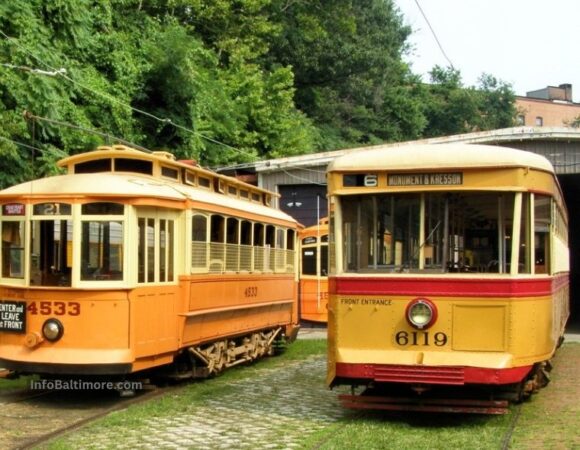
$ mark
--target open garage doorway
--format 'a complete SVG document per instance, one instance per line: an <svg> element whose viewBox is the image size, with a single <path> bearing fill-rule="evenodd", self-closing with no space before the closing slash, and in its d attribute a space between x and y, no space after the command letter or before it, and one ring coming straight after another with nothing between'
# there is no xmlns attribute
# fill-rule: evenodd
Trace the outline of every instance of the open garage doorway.
<svg viewBox="0 0 580 450"><path fill-rule="evenodd" d="M281 197L279 201L280 209L293 217L306 227L317 224L317 220L327 216L327 207L326 186L311 184L303 185L281 185L277 187Z"/></svg>
<svg viewBox="0 0 580 450"><path fill-rule="evenodd" d="M568 331L580 332L580 174L573 174L571 175L560 175L558 176L564 195L565 201L567 205L569 217L569 230L570 262L571 266L570 279L571 316L569 322Z"/></svg>

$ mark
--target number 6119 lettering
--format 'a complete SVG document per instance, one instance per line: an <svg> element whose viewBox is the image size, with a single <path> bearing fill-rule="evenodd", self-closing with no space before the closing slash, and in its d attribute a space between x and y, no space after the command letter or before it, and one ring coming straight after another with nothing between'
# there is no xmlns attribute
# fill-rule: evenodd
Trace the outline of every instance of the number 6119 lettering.
<svg viewBox="0 0 580 450"><path fill-rule="evenodd" d="M395 339L398 346L405 346L409 345L414 346L427 346L432 345L439 346L443 346L447 343L448 339L447 335L442 332L431 334L427 331L415 331L411 332L403 331L396 332Z"/></svg>

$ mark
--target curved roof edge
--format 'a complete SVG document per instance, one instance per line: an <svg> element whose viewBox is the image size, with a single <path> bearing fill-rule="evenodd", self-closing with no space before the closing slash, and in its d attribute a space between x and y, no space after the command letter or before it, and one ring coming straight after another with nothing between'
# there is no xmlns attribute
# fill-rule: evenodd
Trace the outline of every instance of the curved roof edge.
<svg viewBox="0 0 580 450"><path fill-rule="evenodd" d="M477 144L487 144L491 145L496 143L517 142L528 140L575 140L580 142L580 129L565 127L514 127L487 131L470 133L434 138L353 148L282 158L243 164L228 167L229 169L240 168L253 169L257 172L265 173L291 167L303 167L324 165L329 163L336 158L348 153L410 145L423 144L447 144L454 143Z"/></svg>
<svg viewBox="0 0 580 450"><path fill-rule="evenodd" d="M459 143L455 143L441 143L437 145L424 144L404 145L387 148L373 148L336 158L329 164L328 171L372 171L378 168L388 168L392 170L432 169L446 169L480 167L528 167L548 172L555 173L551 163L543 156L527 151L490 145Z"/></svg>

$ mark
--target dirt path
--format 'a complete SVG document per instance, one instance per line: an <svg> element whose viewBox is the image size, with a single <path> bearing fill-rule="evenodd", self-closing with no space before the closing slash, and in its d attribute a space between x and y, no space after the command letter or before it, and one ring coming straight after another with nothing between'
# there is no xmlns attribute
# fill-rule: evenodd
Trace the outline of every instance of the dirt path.
<svg viewBox="0 0 580 450"><path fill-rule="evenodd" d="M55 391L35 393L34 391L24 391L18 394L0 394L0 448L5 449L22 448L42 437L75 424L100 415L119 403L118 396L114 395L103 396L102 392L97 395L93 393L79 395L79 392Z"/></svg>

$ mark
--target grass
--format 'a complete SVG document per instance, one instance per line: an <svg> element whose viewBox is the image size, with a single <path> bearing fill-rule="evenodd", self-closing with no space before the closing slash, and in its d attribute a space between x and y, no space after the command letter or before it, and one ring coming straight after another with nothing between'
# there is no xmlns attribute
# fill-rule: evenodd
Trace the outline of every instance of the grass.
<svg viewBox="0 0 580 450"><path fill-rule="evenodd" d="M333 449L402 449L500 449L505 432L508 430L512 415L495 416L413 413L398 413L375 411L354 412L338 423L310 437L303 445L304 449L328 450Z"/></svg>
<svg viewBox="0 0 580 450"><path fill-rule="evenodd" d="M578 401L580 390L578 386L578 370L580 366L580 343L573 342L564 344L558 351L554 359L554 370L551 374L551 383L538 394L533 396L523 407L515 430L510 448L517 449L526 449L532 447L561 449L580 448L580 435L577 430L580 422L580 405Z"/></svg>
<svg viewBox="0 0 580 450"><path fill-rule="evenodd" d="M23 389L29 387L32 380L37 378L31 376L24 376L14 379L8 379L0 378L0 393L4 393L15 390Z"/></svg>

